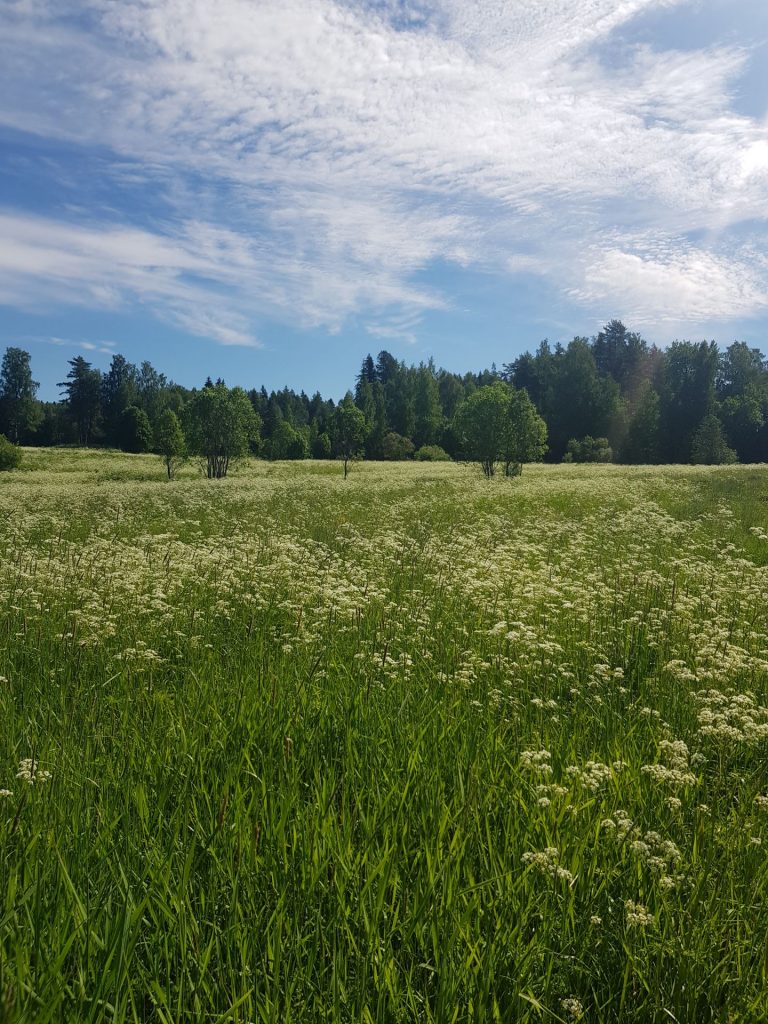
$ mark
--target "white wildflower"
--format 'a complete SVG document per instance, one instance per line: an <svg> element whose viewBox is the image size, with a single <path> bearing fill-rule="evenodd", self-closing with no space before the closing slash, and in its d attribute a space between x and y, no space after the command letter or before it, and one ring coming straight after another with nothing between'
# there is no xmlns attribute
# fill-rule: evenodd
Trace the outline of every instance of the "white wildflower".
<svg viewBox="0 0 768 1024"><path fill-rule="evenodd" d="M644 928L654 924L654 918L643 904L636 903L631 900L626 900L624 904L627 928Z"/></svg>
<svg viewBox="0 0 768 1024"><path fill-rule="evenodd" d="M20 761L19 768L16 777L31 785L48 781L52 777L50 772L39 768L39 762L32 758L28 758Z"/></svg>
<svg viewBox="0 0 768 1024"><path fill-rule="evenodd" d="M550 847L540 851L528 851L523 856L523 862L531 865L538 871L555 879L571 882L575 880L572 873L559 865L560 854L558 848Z"/></svg>
<svg viewBox="0 0 768 1024"><path fill-rule="evenodd" d="M581 1018L584 1012L583 1004L576 997L569 997L561 1000L560 1006L565 1014L573 1020L577 1020Z"/></svg>

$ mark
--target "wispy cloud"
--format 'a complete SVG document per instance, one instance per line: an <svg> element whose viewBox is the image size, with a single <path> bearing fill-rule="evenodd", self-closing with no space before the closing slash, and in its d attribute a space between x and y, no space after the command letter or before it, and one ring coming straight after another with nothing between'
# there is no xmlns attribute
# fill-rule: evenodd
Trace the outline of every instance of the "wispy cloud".
<svg viewBox="0 0 768 1024"><path fill-rule="evenodd" d="M30 339L60 347L65 347L69 349L80 349L87 352L97 352L101 354L114 355L117 349L116 343L109 341L89 341L68 339L53 336L40 339Z"/></svg>
<svg viewBox="0 0 768 1024"><path fill-rule="evenodd" d="M258 346L257 340L247 331L247 319L228 310L226 296L244 286L250 264L237 245L225 244L218 231L204 244L205 232L192 223L178 237L162 236L145 231L111 226L81 226L39 217L0 212L0 302L34 311L42 304L120 309L131 302L146 303L160 315L195 334L229 345Z"/></svg>
<svg viewBox="0 0 768 1024"><path fill-rule="evenodd" d="M439 260L505 277L535 271L591 311L623 309L639 323L663 323L687 312L693 319L749 317L765 311L765 269L751 263L751 247L737 242L744 221L765 241L768 212L768 128L734 111L732 92L752 55L731 45L685 52L631 43L631 22L639 15L685 5L685 0L437 0L418 3L323 0L120 0L15 0L0 16L0 123L84 146L109 146L115 180L156 185L168 207L167 219L138 229L115 223L62 222L6 212L0 219L0 301L8 303L73 302L118 308L139 301L184 329L230 345L255 345L264 316L336 330L351 314L367 318L371 335L412 340L422 314L450 306L452 297L424 284L422 271ZM627 237L653 236L654 253L610 236L618 226ZM605 49L619 31L626 33L620 63L606 60Z"/></svg>

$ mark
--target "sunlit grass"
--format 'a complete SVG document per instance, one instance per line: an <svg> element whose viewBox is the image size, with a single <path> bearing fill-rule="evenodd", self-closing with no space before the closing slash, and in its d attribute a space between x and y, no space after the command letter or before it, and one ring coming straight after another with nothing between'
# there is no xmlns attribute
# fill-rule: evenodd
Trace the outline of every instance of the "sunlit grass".
<svg viewBox="0 0 768 1024"><path fill-rule="evenodd" d="M225 481L204 481L192 463L170 484L158 459L113 453L28 451L27 471L4 475L0 495L0 788L0 907L0 1021L303 1022L600 1021L759 1022L767 1019L768 963L768 471L755 468L527 466L521 479L484 481L471 466L359 464L344 483L338 463L250 464Z"/></svg>

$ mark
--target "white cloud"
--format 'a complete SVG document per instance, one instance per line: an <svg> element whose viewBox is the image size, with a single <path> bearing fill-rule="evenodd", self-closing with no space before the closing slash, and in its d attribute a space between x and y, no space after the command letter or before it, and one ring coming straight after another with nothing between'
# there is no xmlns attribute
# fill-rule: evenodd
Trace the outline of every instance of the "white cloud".
<svg viewBox="0 0 768 1024"><path fill-rule="evenodd" d="M132 228L80 226L43 218L0 212L0 303L38 310L41 303L118 309L133 301L143 303L176 324L198 335L214 338L224 344L257 346L259 342L248 332L245 318L229 313L226 303L227 289L242 287L250 265L236 243L214 230L209 238L199 224L190 224L185 234L175 239Z"/></svg>
<svg viewBox="0 0 768 1024"><path fill-rule="evenodd" d="M67 339L52 336L52 337L41 339L29 339L36 341L42 340L44 343L54 345L58 347L65 347L69 349L78 348L87 352L97 352L101 354L106 354L111 356L116 354L116 343L109 341L96 341L98 342Z"/></svg>
<svg viewBox="0 0 768 1024"><path fill-rule="evenodd" d="M413 314L404 314L392 316L385 320L367 324L366 331L370 336L391 342L396 341L403 342L410 345L417 344L417 331L422 318L417 312Z"/></svg>
<svg viewBox="0 0 768 1024"><path fill-rule="evenodd" d="M635 246L635 250L609 248L592 252L593 261L586 266L582 286L574 291L575 297L588 304L599 305L607 295L625 311L628 321L637 325L667 323L698 325L751 316L768 309L768 260L746 247L739 253L726 258L688 244L682 239L671 239L665 244Z"/></svg>
<svg viewBox="0 0 768 1024"><path fill-rule="evenodd" d="M363 314L379 337L414 338L420 315L452 302L414 277L437 259L502 275L536 271L590 309L630 305L639 323L676 317L686 300L692 316L747 317L762 312L761 286L728 236L742 221L768 217L767 126L733 111L732 91L751 54L730 45L683 52L626 43L635 16L687 4L679 0L425 0L418 4L315 0L57 0L24 0L0 13L0 123L85 145L104 144L118 154L112 172L123 185L143 176L162 190L172 213L147 231L107 224L77 225L6 215L0 222L13 255L0 253L0 301L31 304L40 298L116 307L139 300L186 329L226 344L256 344L254 325L263 315L336 330L351 314ZM654 255L602 244L607 230L620 224L658 239ZM619 29L625 33L621 60L613 66L604 55ZM708 239L691 249L684 236L697 230Z"/></svg>

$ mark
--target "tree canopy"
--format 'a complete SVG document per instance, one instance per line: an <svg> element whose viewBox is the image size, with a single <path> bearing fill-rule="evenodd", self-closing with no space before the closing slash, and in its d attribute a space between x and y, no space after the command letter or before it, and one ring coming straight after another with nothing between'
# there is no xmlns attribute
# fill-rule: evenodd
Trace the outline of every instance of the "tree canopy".
<svg viewBox="0 0 768 1024"><path fill-rule="evenodd" d="M601 457L632 463L689 462L700 457L703 424L714 438L712 415L719 424L725 446L712 446L710 456L749 462L768 461L768 364L759 350L739 340L720 351L713 341L674 341L665 351L653 346L618 320L610 320L594 338L576 337L566 343L543 342L497 368L457 374L438 367L430 360L409 366L386 350L364 358L350 394L339 403L316 392L310 394L285 387L270 391L261 386L244 393L259 423L259 452L269 459L343 458L338 405L351 403L362 416L361 440L354 454L370 459L408 459L437 447L454 459L465 456L467 438L460 435L458 411L480 389L499 383L510 385L527 399L546 426L546 461L595 456L594 439L601 440ZM191 426L189 406L198 406L200 391L176 385L147 361L135 365L116 352L103 375L81 356L71 359L60 402L38 402L28 352L13 346L6 351L0 373L0 427L15 441L30 444L97 444L136 449L135 432L124 430L129 406L146 414L157 451L156 430L164 410L171 409L187 429ZM497 458L510 473L541 454L521 457L510 447ZM210 378L203 392L223 384ZM195 427L195 447L199 449L200 430ZM536 423L535 437L545 436ZM533 446L540 453L542 441Z"/></svg>
<svg viewBox="0 0 768 1024"><path fill-rule="evenodd" d="M5 352L0 367L0 428L14 444L18 444L23 437L35 429L43 417L35 397L40 384L32 379L29 353L17 347L8 347Z"/></svg>
<svg viewBox="0 0 768 1024"><path fill-rule="evenodd" d="M333 443L336 450L343 463L344 478L347 478L349 461L359 454L362 449L366 435L366 422L363 412L355 405L352 394L348 393L336 409L333 424Z"/></svg>
<svg viewBox="0 0 768 1024"><path fill-rule="evenodd" d="M246 393L239 387L229 389L222 380L204 387L193 395L186 408L186 434L191 453L201 456L204 460L206 476L210 479L220 479L226 476L232 461L247 454L250 449L258 443L259 437L260 421Z"/></svg>

